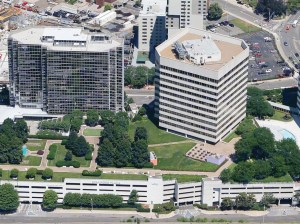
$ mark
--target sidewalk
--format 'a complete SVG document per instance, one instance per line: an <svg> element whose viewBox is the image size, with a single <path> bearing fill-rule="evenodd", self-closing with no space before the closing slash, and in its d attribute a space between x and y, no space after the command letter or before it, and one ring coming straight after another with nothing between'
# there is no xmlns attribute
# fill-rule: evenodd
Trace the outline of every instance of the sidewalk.
<svg viewBox="0 0 300 224"><path fill-rule="evenodd" d="M52 213L61 214L73 214L71 213L78 214L96 214L115 215L137 215L141 216L145 218L158 219L165 219L170 218L176 215L174 212L172 212L168 214L159 214L158 217L155 213L149 212L151 213L146 213L134 211L129 211L111 210L90 210L72 209L65 209L57 208L59 209L55 209Z"/></svg>
<svg viewBox="0 0 300 224"><path fill-rule="evenodd" d="M201 210L199 211L203 214L210 215L243 215L255 217L258 217L266 215L270 212L268 211L244 211L240 210L236 211L237 210L221 211L213 211Z"/></svg>

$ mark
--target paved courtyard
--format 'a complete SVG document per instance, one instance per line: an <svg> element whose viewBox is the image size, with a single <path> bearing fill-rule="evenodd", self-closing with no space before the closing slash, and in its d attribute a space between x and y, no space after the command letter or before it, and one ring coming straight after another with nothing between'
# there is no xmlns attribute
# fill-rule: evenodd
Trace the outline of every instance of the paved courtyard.
<svg viewBox="0 0 300 224"><path fill-rule="evenodd" d="M274 135L274 136L277 141L290 136L291 133L293 137L294 137L298 146L300 147L300 120L299 116L294 116L293 114L293 120L289 122L286 122L268 119L264 120L260 120L256 119L256 120L260 127L264 127L269 128Z"/></svg>

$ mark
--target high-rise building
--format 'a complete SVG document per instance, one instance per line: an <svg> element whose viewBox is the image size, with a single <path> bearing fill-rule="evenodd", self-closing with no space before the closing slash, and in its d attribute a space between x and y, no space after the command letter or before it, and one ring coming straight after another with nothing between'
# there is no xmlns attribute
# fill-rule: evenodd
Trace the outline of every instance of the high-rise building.
<svg viewBox="0 0 300 224"><path fill-rule="evenodd" d="M167 40L156 48L156 70L157 72L155 82L155 115L159 120L159 126L169 131L193 138L212 143L216 143L233 129L246 115L246 93L248 69L248 63L249 49L247 44L242 40L227 36L190 28L186 28Z"/></svg>
<svg viewBox="0 0 300 224"><path fill-rule="evenodd" d="M168 0L166 26L168 30L168 36L170 37L181 29L185 28L189 28L203 29L203 22L206 18L209 5L209 0Z"/></svg>
<svg viewBox="0 0 300 224"><path fill-rule="evenodd" d="M80 28L47 28L37 27L35 28L29 28L12 32L8 40L9 60L10 96L11 105L18 105L25 108L39 108L51 114L65 114L77 109L85 111L89 109L120 111L124 109L124 101L123 78L124 74L123 49L123 39L115 39L104 34L87 32Z"/></svg>
<svg viewBox="0 0 300 224"><path fill-rule="evenodd" d="M148 52L152 50L154 53L154 48L166 40L167 35L166 24L166 16L167 0L142 0L142 9L139 14L138 21L139 32L138 37L138 47L139 51L146 51Z"/></svg>

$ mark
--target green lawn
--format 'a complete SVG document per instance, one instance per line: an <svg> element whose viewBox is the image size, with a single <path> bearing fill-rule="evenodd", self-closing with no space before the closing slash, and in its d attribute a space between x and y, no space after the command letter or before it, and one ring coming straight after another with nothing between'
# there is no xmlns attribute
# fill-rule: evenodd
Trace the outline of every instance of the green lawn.
<svg viewBox="0 0 300 224"><path fill-rule="evenodd" d="M165 170L170 170L191 171L215 171L217 170L219 166L211 163L203 162L191 159L185 156L186 152L190 150L194 145L195 147L195 143L182 143L184 144L169 145L157 147L152 147L148 150L153 151L154 151L156 155L158 158L158 165L154 168Z"/></svg>
<svg viewBox="0 0 300 224"><path fill-rule="evenodd" d="M173 174L163 174L162 176L164 181L165 180L172 180L176 179L178 183L193 182L200 182L204 176L196 175L189 175Z"/></svg>
<svg viewBox="0 0 300 224"><path fill-rule="evenodd" d="M240 19L237 18L229 21L233 24L242 30L243 32L247 33L256 32L260 31L260 28L246 22Z"/></svg>
<svg viewBox="0 0 300 224"><path fill-rule="evenodd" d="M57 152L56 150L56 155L54 160L49 160L48 162L48 166L56 166L56 162L62 160L64 160L67 150L63 145L56 143L55 143L58 147ZM77 161L80 162L80 166L83 167L89 167L90 165L90 161L85 160L85 157L77 157L73 155L72 158L73 161Z"/></svg>
<svg viewBox="0 0 300 224"><path fill-rule="evenodd" d="M41 162L42 158L37 156L26 156L25 158L24 156L23 163L22 161L21 165L34 166L39 166Z"/></svg>
<svg viewBox="0 0 300 224"><path fill-rule="evenodd" d="M44 150L45 146L47 140L29 140L26 144L26 148L27 146L28 150L33 151Z"/></svg>
<svg viewBox="0 0 300 224"><path fill-rule="evenodd" d="M72 5L73 5L78 1L76 0L68 0L67 2Z"/></svg>
<svg viewBox="0 0 300 224"><path fill-rule="evenodd" d="M94 129L86 128L85 130L84 128L83 135L86 136L100 136L102 131L101 129Z"/></svg>
<svg viewBox="0 0 300 224"><path fill-rule="evenodd" d="M292 121L292 118L290 114L288 114L288 119L284 119L284 117L287 113L281 111L275 110L275 112L273 116L269 118L271 119L280 121L289 122L287 121Z"/></svg>
<svg viewBox="0 0 300 224"><path fill-rule="evenodd" d="M73 178L92 179L107 179L126 180L147 180L147 176L145 175L125 174L103 174L99 177L83 176L79 173L59 172L55 172L51 182L61 182L66 178ZM26 171L20 171L18 176L18 180L21 181L29 181L26 177ZM2 180L10 180L12 179L8 176L10 175L10 171L3 170L2 175ZM41 175L37 175L35 179L32 181L46 181L41 178Z"/></svg>
<svg viewBox="0 0 300 224"><path fill-rule="evenodd" d="M223 141L228 143L233 139L238 137L240 136L236 134L235 131L233 131L223 139Z"/></svg>
<svg viewBox="0 0 300 224"><path fill-rule="evenodd" d="M292 182L293 180L289 174L286 175L278 178L276 178L272 176L270 176L264 179L260 180L252 180L251 182L269 183L272 182Z"/></svg>
<svg viewBox="0 0 300 224"><path fill-rule="evenodd" d="M129 135L133 141L135 130L136 128L141 126L146 128L148 132L148 143L151 144L156 144L174 142L183 141L187 140L186 138L169 133L161 129L160 129L148 119L147 118L143 118L143 120L132 123L130 123L129 130Z"/></svg>

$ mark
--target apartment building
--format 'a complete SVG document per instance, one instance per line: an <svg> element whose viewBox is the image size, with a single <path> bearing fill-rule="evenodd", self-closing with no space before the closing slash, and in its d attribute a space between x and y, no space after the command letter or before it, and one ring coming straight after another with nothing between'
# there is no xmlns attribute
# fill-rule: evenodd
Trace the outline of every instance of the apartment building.
<svg viewBox="0 0 300 224"><path fill-rule="evenodd" d="M169 131L188 137L215 144L232 130L246 115L246 93L248 69L248 63L249 49L246 43L242 40L219 34L191 28L186 28L160 45L156 49L156 58L155 101L155 115L159 120L159 126Z"/></svg>
<svg viewBox="0 0 300 224"><path fill-rule="evenodd" d="M138 35L138 47L139 51L148 51L146 52L153 51L154 53L154 48L166 40L167 36L166 25L166 16L167 0L142 0L142 9L139 14L138 21L139 32Z"/></svg>
<svg viewBox="0 0 300 224"><path fill-rule="evenodd" d="M37 27L33 28L26 28L12 32L8 39L8 50L10 89L10 98L11 106L17 105L23 108L32 108L41 109L51 114L65 114L77 109L85 111L90 109L118 111L122 111L124 107L124 91L123 87L124 67L123 39L112 38L106 34L96 33L90 33L80 28L42 27Z"/></svg>
<svg viewBox="0 0 300 224"><path fill-rule="evenodd" d="M203 203L209 206L221 204L223 198L228 197L232 198L236 197L239 193L244 192L248 194L254 194L257 201L261 200L262 196L267 193L272 193L278 199L291 199L295 193L294 191L298 189L293 182L281 183L274 183L224 184L217 178L205 178L201 181L197 182L180 183L175 180L163 180L161 176L148 177L148 180L116 180L94 179L83 179L67 178L62 182L56 182L46 181L42 182L32 181L6 181L2 180L0 184L8 183L13 184L18 193L21 202L34 202L41 203L43 199L43 195L46 190L53 190L57 192L58 196L58 202L61 204L66 193L70 192L74 193L105 194L113 194L122 196L124 204L128 200L130 193L133 189L137 190L139 196L138 203L147 204L159 204L168 202L172 199L176 205L197 204Z"/></svg>
<svg viewBox="0 0 300 224"><path fill-rule="evenodd" d="M186 28L190 28L188 27L199 29L203 29L203 20L206 20L209 4L209 0L168 0L166 26L168 30L168 36L170 37L175 34L181 29Z"/></svg>

